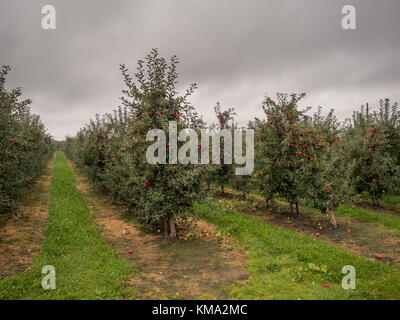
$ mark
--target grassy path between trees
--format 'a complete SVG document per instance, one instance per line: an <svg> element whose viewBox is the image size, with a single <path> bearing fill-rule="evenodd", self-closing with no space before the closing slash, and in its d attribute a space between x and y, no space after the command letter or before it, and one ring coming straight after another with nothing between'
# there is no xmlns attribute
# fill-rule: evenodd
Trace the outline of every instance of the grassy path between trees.
<svg viewBox="0 0 400 320"><path fill-rule="evenodd" d="M233 284L248 279L249 273L246 268L246 255L243 248L230 237L219 237L217 228L203 220L197 221L197 232L201 234L203 230L207 230L207 236L203 236L196 240L188 241L164 238L160 233L149 232L130 215L125 212L123 206L117 205L106 194L99 192L86 176L83 170L75 166L72 162L68 161L76 177L78 189L84 197L97 223L102 227L104 236L122 258L127 260L139 268L139 272L126 280L127 285L136 288L135 299L231 299L230 289ZM131 249L133 254L128 254Z"/></svg>
<svg viewBox="0 0 400 320"><path fill-rule="evenodd" d="M335 211L336 214L353 218L363 222L367 222L381 227L386 229L395 231L396 233L400 234L400 216L391 215L368 209L355 207L345 206L347 205L340 205Z"/></svg>
<svg viewBox="0 0 400 320"><path fill-rule="evenodd" d="M365 221L367 217L363 217L359 220L354 216L348 215L336 214L336 219L338 223L338 227L336 230L329 222L329 218L316 209L305 206L300 207L300 215L290 214L289 205L283 201L277 201L277 207L272 210L267 210L264 199L258 195L252 194L246 200L240 199L240 194L231 189L227 189L224 195L218 192L214 195L214 199L220 204L237 211L257 218L265 223L271 224L286 229L304 234L324 241L331 245L337 246L348 250L358 255L373 259L378 255L382 257L380 261L386 263L400 265L400 234L394 229L389 228L381 222L382 228L378 224ZM378 212L370 211L372 214L383 219L390 214ZM357 207L356 206L354 212L360 212ZM398 218L391 214L389 218Z"/></svg>
<svg viewBox="0 0 400 320"><path fill-rule="evenodd" d="M282 229L259 220L246 214L242 214L226 207L215 203L208 204L197 204L196 209L205 220L218 226L226 234L231 235L246 247L249 252L249 269L253 274L247 282L236 286L232 293L237 299L400 299L400 270L398 266L391 266L362 257L357 256L346 250L333 246L314 238L292 231ZM343 275L342 268L347 265L355 266L356 273L356 290L344 290L341 285ZM324 284L330 286L325 288Z"/></svg>
<svg viewBox="0 0 400 320"><path fill-rule="evenodd" d="M124 280L135 271L129 262L118 257L111 245L107 243L97 227L85 201L76 187L76 182L73 174L61 153L57 152L50 189L50 196L48 226L45 234L46 238L41 252L34 260L34 264L24 272L0 281L0 299L116 299L134 296L134 289L125 289ZM40 273L44 265L51 265L55 267L56 273L56 290L44 290L41 285L44 274Z"/></svg>

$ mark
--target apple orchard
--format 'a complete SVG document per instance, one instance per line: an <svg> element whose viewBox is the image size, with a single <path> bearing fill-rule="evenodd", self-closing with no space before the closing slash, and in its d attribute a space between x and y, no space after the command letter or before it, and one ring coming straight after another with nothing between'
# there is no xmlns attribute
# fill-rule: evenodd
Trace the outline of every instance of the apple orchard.
<svg viewBox="0 0 400 320"><path fill-rule="evenodd" d="M305 99L305 94L278 93L274 96L266 95L262 105L265 117L251 120L244 129L237 126L234 107L225 109L218 102L214 108L216 123L207 125L191 104L190 97L197 88L195 83L190 84L183 95L177 92L178 59L175 55L168 61L159 55L155 48L143 60L139 60L133 77L125 65L119 66L125 85L120 105L113 112L96 116L73 137L60 144L65 154L81 168L98 188L124 207L151 230L162 230L165 236L175 237L178 233L196 220L193 203L203 201L209 194L218 190L224 193L226 187L233 188L245 199L254 190L265 199L266 210L275 210L277 198L289 203L290 213L301 214L300 206L305 205L319 209L336 228L335 209L343 202L356 201L362 193L367 193L375 205L386 194L398 194L400 159L399 112L398 105L387 99L380 100L377 110L372 112L367 104L345 121L339 121L332 110L324 116L321 109L300 109L299 102ZM1 122L0 204L3 211L12 209L21 191L40 173L53 151L55 143L46 132L38 117L29 113L29 100L20 101L20 89L7 91L4 84L9 67L3 67L0 74ZM146 157L148 150L159 160L152 163ZM219 134L210 144L210 129ZM188 153L196 159L202 159L201 163L190 161ZM247 168L249 174L236 174ZM254 151L254 169L250 156Z"/></svg>

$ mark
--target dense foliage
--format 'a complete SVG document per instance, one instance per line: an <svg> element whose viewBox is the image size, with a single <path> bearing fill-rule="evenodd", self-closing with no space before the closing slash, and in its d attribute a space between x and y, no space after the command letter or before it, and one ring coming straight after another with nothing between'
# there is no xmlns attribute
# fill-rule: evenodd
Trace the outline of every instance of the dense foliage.
<svg viewBox="0 0 400 320"><path fill-rule="evenodd" d="M379 112L375 112L370 114L368 105L353 114L353 122L348 131L347 141L350 146L351 157L355 162L351 177L355 188L357 192L367 191L375 204L385 193L398 192L400 180L399 163L399 112L396 104L390 107L390 100L380 101Z"/></svg>
<svg viewBox="0 0 400 320"><path fill-rule="evenodd" d="M29 106L32 100L21 100L20 98L22 93L20 88L9 90L6 89L6 76L10 69L8 66L3 66L0 70L0 212L10 209L15 207L18 197L42 171L53 150L53 145L51 137L47 134L43 125L40 120L39 116L31 114Z"/></svg>

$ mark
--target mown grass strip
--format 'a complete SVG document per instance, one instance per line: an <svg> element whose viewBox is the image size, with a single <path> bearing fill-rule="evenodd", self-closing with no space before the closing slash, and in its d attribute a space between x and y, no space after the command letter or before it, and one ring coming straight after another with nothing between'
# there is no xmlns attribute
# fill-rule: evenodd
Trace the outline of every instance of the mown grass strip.
<svg viewBox="0 0 400 320"><path fill-rule="evenodd" d="M382 202L393 205L400 205L400 196L392 195L386 195L382 197Z"/></svg>
<svg viewBox="0 0 400 320"><path fill-rule="evenodd" d="M76 186L76 182L72 172L61 153L57 151L50 191L49 215L45 242L40 255L35 258L33 266L24 272L0 281L0 299L114 299L129 298L133 296L133 289L125 289L124 279L135 271L129 262L121 259L113 249L100 234L86 203ZM45 275L41 273L42 267L46 265L51 265L55 267L56 273L56 290L44 290L41 285L42 279Z"/></svg>
<svg viewBox="0 0 400 320"><path fill-rule="evenodd" d="M372 224L381 225L383 228L395 231L400 233L400 217L392 216L387 214L374 211L362 208L346 206L347 205L342 205L335 209L335 214L353 218L363 222L372 223Z"/></svg>
<svg viewBox="0 0 400 320"><path fill-rule="evenodd" d="M357 256L343 249L332 246L322 241L291 231L282 229L265 223L256 218L235 211L215 203L195 204L195 209L205 220L218 226L221 231L234 237L247 248L249 255L249 269L253 274L247 282L234 286L231 293L234 298L241 299L400 299L400 268L396 266L391 267L383 263ZM356 271L356 290L346 290L342 288L341 283L344 276L341 269L348 264L354 266ZM323 287L324 283L328 284L329 288Z"/></svg>

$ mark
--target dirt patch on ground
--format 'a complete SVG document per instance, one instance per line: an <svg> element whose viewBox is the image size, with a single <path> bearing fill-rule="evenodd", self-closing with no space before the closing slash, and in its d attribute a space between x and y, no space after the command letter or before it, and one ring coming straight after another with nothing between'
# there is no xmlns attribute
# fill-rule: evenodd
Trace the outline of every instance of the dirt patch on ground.
<svg viewBox="0 0 400 320"><path fill-rule="evenodd" d="M81 170L69 162L76 176L78 188L85 198L91 210L103 230L103 234L112 245L121 257L130 261L140 270L139 274L127 280L127 285L137 288L136 299L229 299L229 286L238 281L245 281L249 275L246 268L246 255L241 247L231 239L226 238L222 239L215 237L218 231L215 226L208 224L204 221L197 221L197 227L201 233L205 229L207 234L196 240L187 240L167 239L160 235L146 233L141 227L125 214L121 207L113 205L110 200L103 194L99 194L91 185ZM132 250L132 255L128 252Z"/></svg>
<svg viewBox="0 0 400 320"><path fill-rule="evenodd" d="M53 165L55 157L53 157L50 161L44 173L35 183L33 191L29 192L21 202L16 214L11 213L9 217L4 224L0 226L0 279L7 277L17 272L21 272L27 269L32 263L32 258L39 254L45 238L44 233L47 223L49 195L49 191Z"/></svg>
<svg viewBox="0 0 400 320"><path fill-rule="evenodd" d="M358 255L373 259L375 259L377 254L382 256L381 261L391 264L400 264L400 237L394 232L379 228L371 224L353 219L349 217L335 216L339 226L336 230L329 222L329 217L315 210L302 207L299 216L290 214L289 205L279 201L279 213L275 209L271 211L266 208L265 201L262 197L251 195L245 200L240 200L240 194L229 189L223 194L215 192L214 199L240 212L248 214L258 218L263 221L295 232L299 232L320 239L333 245L342 247L349 250Z"/></svg>

